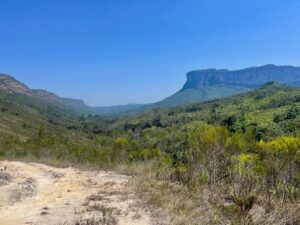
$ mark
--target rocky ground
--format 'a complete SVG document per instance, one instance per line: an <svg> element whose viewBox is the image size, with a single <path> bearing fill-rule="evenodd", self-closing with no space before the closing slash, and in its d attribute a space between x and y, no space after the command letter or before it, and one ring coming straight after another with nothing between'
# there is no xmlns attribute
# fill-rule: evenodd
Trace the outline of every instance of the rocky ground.
<svg viewBox="0 0 300 225"><path fill-rule="evenodd" d="M140 225L161 224L151 218L150 213L139 201L130 190L127 186L130 177L111 172L99 171L84 171L73 168L55 168L41 164L16 162L0 161L0 224L3 225L100 225Z"/></svg>

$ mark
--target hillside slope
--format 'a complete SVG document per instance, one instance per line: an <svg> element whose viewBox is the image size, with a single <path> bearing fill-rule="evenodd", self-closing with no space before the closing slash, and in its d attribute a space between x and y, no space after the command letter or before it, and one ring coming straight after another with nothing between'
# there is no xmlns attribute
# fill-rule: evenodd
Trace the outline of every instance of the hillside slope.
<svg viewBox="0 0 300 225"><path fill-rule="evenodd" d="M66 127L70 126L77 121L77 115L71 110L65 109L54 104L41 100L41 99L22 94L11 94L0 90L0 131L7 133L13 133L27 136L28 135L42 127L46 128L49 130L61 129L65 130Z"/></svg>
<svg viewBox="0 0 300 225"><path fill-rule="evenodd" d="M194 121L202 121L210 123L223 124L234 130L242 130L251 125L258 132L270 132L277 135L287 132L300 127L300 88L290 86L274 82L270 82L257 89L240 94L225 98L202 102L200 103L177 107L164 109L158 109L135 116L118 120L110 129L129 130L137 131L152 127L171 127L175 125L179 127Z"/></svg>
<svg viewBox="0 0 300 225"><path fill-rule="evenodd" d="M173 95L154 105L164 107L175 106L185 104L214 99L217 98L224 97L248 91L255 88L259 87L268 82L273 81L295 86L300 86L300 67L286 66L265 65L258 67L254 67L238 70L229 70L223 69L219 70L215 69L200 70L192 71L187 73L187 80L182 89Z"/></svg>
<svg viewBox="0 0 300 225"><path fill-rule="evenodd" d="M78 99L64 98L60 97L53 93L49 92L45 90L37 89L31 89L27 86L14 78L11 76L4 74L0 74L0 90L4 92L4 93L13 94L19 94L38 99L46 103L55 105L62 108L69 110L80 113L88 113L90 109L83 101Z"/></svg>

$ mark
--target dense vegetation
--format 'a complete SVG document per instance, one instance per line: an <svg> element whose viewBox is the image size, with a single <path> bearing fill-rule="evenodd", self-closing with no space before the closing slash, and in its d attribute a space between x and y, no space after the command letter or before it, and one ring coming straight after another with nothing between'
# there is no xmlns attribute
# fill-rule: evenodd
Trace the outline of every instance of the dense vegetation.
<svg viewBox="0 0 300 225"><path fill-rule="evenodd" d="M78 116L60 108L56 108L26 97L15 95L1 95L1 117L0 154L2 158L29 158L111 167L126 166L126 170L139 175L137 191L149 204L161 206L169 215L173 224L300 224L299 194L300 174L300 138L299 134L300 118L300 89L274 83L268 83L257 90L231 97L169 109L156 109L136 116L119 118L106 118L98 116Z"/></svg>

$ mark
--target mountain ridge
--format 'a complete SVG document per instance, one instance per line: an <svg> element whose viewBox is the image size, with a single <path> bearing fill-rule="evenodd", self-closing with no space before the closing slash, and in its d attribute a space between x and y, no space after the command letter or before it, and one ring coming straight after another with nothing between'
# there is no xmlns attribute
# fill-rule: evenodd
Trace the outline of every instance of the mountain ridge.
<svg viewBox="0 0 300 225"><path fill-rule="evenodd" d="M79 99L65 98L59 96L54 93L41 89L30 89L28 86L17 80L13 77L7 74L0 74L0 90L1 90L10 94L23 94L30 97L37 98L44 101L54 103L52 104L57 104L75 111L87 112L89 107L89 106L85 104L83 100Z"/></svg>
<svg viewBox="0 0 300 225"><path fill-rule="evenodd" d="M7 74L1 74L0 72L0 89L6 92L11 94L16 93L20 94L31 95L32 93L31 89L29 89L29 87L17 80L13 77Z"/></svg>
<svg viewBox="0 0 300 225"><path fill-rule="evenodd" d="M300 67L292 66L277 66L273 64L269 64L261 66L255 67L250 67L243 69L236 70L218 69L210 69L194 70L187 73L186 76L187 80L183 86L178 92L157 103L158 106L165 107L175 106L209 100L217 98L221 98L245 92L259 87L267 82L274 81L294 86L300 86Z"/></svg>
<svg viewBox="0 0 300 225"><path fill-rule="evenodd" d="M300 86L300 67L292 66L278 66L271 64L266 65L236 70L220 69L206 69L189 71L186 75L187 80L181 89L174 94L158 102L150 104L133 104L110 106L106 106L92 107L87 105L84 101L79 99L65 98L60 97L54 93L40 89L31 89L11 76L4 74L0 74L0 89L11 94L22 94L55 104L67 109L70 109L80 114L107 115L129 115L155 108L162 108L173 107L215 99L222 98L249 91L259 87L268 82L273 81L287 84L293 86Z"/></svg>
<svg viewBox="0 0 300 225"><path fill-rule="evenodd" d="M269 81L275 81L289 84L296 82L294 81L300 82L300 67L290 66L277 66L273 64L262 65L264 66L254 67L250 67L243 69L236 70L218 69L212 69L196 70L188 72L186 76L187 80L183 87L181 91L186 89L193 88L198 88L203 86L219 84L238 85L248 87L250 88L258 86Z"/></svg>

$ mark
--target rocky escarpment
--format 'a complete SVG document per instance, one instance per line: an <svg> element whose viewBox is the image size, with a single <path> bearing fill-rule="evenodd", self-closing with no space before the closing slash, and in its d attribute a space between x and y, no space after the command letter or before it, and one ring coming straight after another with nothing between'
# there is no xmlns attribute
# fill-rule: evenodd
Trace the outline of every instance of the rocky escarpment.
<svg viewBox="0 0 300 225"><path fill-rule="evenodd" d="M156 104L158 107L167 107L199 102L229 96L236 94L242 93L261 86L268 82L273 81L294 86L300 86L300 67L286 66L276 66L271 64L258 67L252 67L240 70L214 69L209 69L192 71L187 73L187 80L182 89L173 95Z"/></svg>
<svg viewBox="0 0 300 225"><path fill-rule="evenodd" d="M300 82L300 67L286 66L265 65L260 67L252 67L240 70L236 70L232 71L224 69L218 70L216 69L198 70L187 73L187 80L184 86L183 85L182 91L188 89L199 89L203 87L220 85L227 86L238 86L250 88L254 88L262 85L270 81L274 81L287 84L299 86Z"/></svg>

